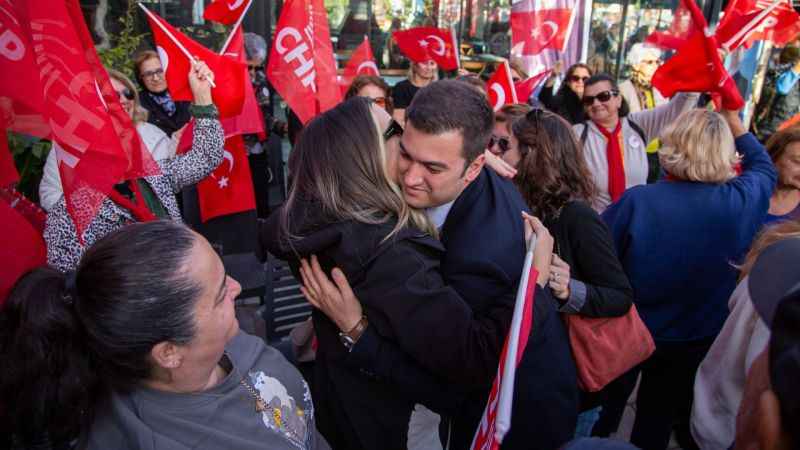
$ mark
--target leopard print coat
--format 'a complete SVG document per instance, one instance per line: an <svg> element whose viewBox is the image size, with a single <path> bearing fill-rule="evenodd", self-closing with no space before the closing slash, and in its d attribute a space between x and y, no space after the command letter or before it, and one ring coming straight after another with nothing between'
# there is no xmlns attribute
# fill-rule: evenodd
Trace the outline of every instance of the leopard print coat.
<svg viewBox="0 0 800 450"><path fill-rule="evenodd" d="M151 187L173 220L182 221L175 195L184 187L197 183L213 171L223 160L224 133L219 120L215 118L196 118L194 129L192 149L188 152L166 160L158 161L162 174L143 178ZM74 224L67 211L64 196L51 210L47 218L44 235L47 246L47 259L49 265L64 272L75 269L85 249L104 236L117 229L136 221L132 214L109 199L104 199L95 217L83 233L83 244L79 241Z"/></svg>

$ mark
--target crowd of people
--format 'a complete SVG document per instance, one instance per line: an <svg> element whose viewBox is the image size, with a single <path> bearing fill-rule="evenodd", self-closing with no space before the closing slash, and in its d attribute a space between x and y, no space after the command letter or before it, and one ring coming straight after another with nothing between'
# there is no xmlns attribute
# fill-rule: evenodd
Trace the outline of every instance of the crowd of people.
<svg viewBox="0 0 800 450"><path fill-rule="evenodd" d="M796 382L800 369L800 128L763 127L757 137L745 128L739 111L715 110L696 93L684 92L665 100L648 84L661 55L651 48L634 46L631 79L622 82L579 63L549 77L536 97L492 111L483 81L467 73L441 81L435 62L411 63L407 79L391 86L379 76L356 76L340 104L292 131L287 200L258 226L258 251L288 261L313 311L313 368L307 380L285 354L239 328L234 305L242 290L206 238L183 224L176 193L208 176L223 160L224 133L211 94L214 75L202 61L195 61L188 75L193 102L172 101L157 52L145 51L132 59L137 85L120 72L109 70L110 82L162 173L116 185L80 236L64 201L55 152L51 152L40 187L48 265L22 275L0 309L0 428L11 448L235 449L468 449L480 426L508 334L527 251L532 251L536 273L531 331L516 370L510 431L502 442L503 449L618 448L667 449L673 438L682 449L783 449L800 447L800 391ZM797 62L778 76L772 116L792 107L800 70ZM258 82L266 48L250 38L251 79ZM618 432L632 397L636 407L629 443ZM189 120L193 119L191 149L178 155L175 150ZM513 76L525 79L524 69L514 64ZM286 133L286 123L266 128Z"/></svg>

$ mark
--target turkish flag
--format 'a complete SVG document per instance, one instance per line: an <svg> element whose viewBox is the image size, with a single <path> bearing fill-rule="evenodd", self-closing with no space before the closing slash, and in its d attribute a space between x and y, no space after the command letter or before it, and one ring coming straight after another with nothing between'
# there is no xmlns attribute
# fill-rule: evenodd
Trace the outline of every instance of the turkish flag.
<svg viewBox="0 0 800 450"><path fill-rule="evenodd" d="M718 42L727 50L731 51L742 45L749 47L755 40L771 40L777 47L782 47L795 38L800 31L800 16L794 9L790 0L735 0L729 4L716 33Z"/></svg>
<svg viewBox="0 0 800 450"><path fill-rule="evenodd" d="M207 20L227 25L231 25L238 22L248 9L252 0L215 0L205 8L203 18Z"/></svg>
<svg viewBox="0 0 800 450"><path fill-rule="evenodd" d="M287 0L284 4L277 25L267 65L267 77L275 89L304 124L318 114L332 108L341 101L341 91L338 86L335 60L328 25L327 14L322 0Z"/></svg>
<svg viewBox="0 0 800 450"><path fill-rule="evenodd" d="M534 316L533 312L534 308L536 281L538 273L532 263L533 258L532 254L533 246L531 246L526 257L522 278L518 288L515 306L510 329L502 350L497 374L494 380L488 401L471 446L471 450L498 450L506 433L510 430L511 419L512 401L514 393L515 371L520 362L525 350L532 331Z"/></svg>
<svg viewBox="0 0 800 450"><path fill-rule="evenodd" d="M535 91L547 78L551 72L551 70L546 70L523 81L521 81L514 83L514 89L515 89L518 102L523 103L527 103L531 96Z"/></svg>
<svg viewBox="0 0 800 450"><path fill-rule="evenodd" d="M117 182L160 173L159 168L143 145L130 117L123 109L97 54L77 0L0 0L4 28L0 36L4 44L0 56L4 70L0 72L0 103L3 107L4 120L8 118L12 128L18 130L18 116L39 116L36 135L58 143L57 156L67 209L74 221L79 239L95 215L103 200ZM25 81L25 89L17 90L20 79Z"/></svg>
<svg viewBox="0 0 800 450"><path fill-rule="evenodd" d="M348 63L344 69L343 75L341 83L345 89L350 85L355 77L359 75L368 75L381 76L376 63L369 42L365 35L364 41L354 50Z"/></svg>
<svg viewBox="0 0 800 450"><path fill-rule="evenodd" d="M714 36L705 36L704 31L707 26L704 16L695 3L690 1L686 4L691 14L693 31L688 39L667 62L658 68L652 79L652 85L657 88L664 97L670 97L677 92L703 92L716 93L721 96L723 107L730 110L737 110L744 106L744 102L733 80L724 67L719 56L717 42Z"/></svg>
<svg viewBox="0 0 800 450"><path fill-rule="evenodd" d="M244 101L244 85L246 69L243 64L236 60L218 55L185 35L151 11L145 10L150 26L171 96L176 101L191 101L193 97L190 87L188 75L191 69L192 62L180 45L191 55L206 63L214 75L214 82L216 86L211 91L213 100L219 111L220 117L224 118L236 116L241 113Z"/></svg>
<svg viewBox="0 0 800 450"><path fill-rule="evenodd" d="M665 49L677 50L681 45L687 41L690 35L695 28L692 25L692 17L689 8L686 4L686 0L679 0L677 8L673 15L673 20L669 28L664 31L655 31L645 38L645 42L659 47Z"/></svg>
<svg viewBox="0 0 800 450"><path fill-rule="evenodd" d="M518 102L516 92L508 62L506 61L499 65L492 76L486 83L489 103L493 108L496 113L502 106L509 104L514 104Z"/></svg>
<svg viewBox="0 0 800 450"><path fill-rule="evenodd" d="M216 217L256 209L255 196L247 154L242 135L237 135L226 139L224 149L224 158L222 163L207 177L198 183L198 193L201 221L205 222Z"/></svg>
<svg viewBox="0 0 800 450"><path fill-rule="evenodd" d="M528 11L512 12L511 17L512 39L512 54L525 55L536 55L546 49L553 49L563 52L568 41L575 15L572 9L561 8Z"/></svg>
<svg viewBox="0 0 800 450"><path fill-rule="evenodd" d="M446 71L457 70L460 64L458 51L454 35L451 30L431 27L418 27L391 33L402 53L413 62L435 61L439 67Z"/></svg>

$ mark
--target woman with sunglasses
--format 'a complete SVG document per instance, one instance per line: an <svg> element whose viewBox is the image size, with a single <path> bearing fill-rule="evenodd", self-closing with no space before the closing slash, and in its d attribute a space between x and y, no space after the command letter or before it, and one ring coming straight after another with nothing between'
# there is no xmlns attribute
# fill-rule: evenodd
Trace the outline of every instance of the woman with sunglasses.
<svg viewBox="0 0 800 450"><path fill-rule="evenodd" d="M609 74L597 74L586 80L582 102L589 120L572 126L584 147L584 154L598 193L592 205L596 211L601 212L614 202L618 200L625 190L631 187L647 183L650 166L647 157L646 146L653 139L659 136L662 130L676 119L680 114L696 105L699 94L678 93L666 104L652 109L629 114L627 103L622 98L616 81Z"/></svg>
<svg viewBox="0 0 800 450"><path fill-rule="evenodd" d="M134 85L129 78L120 72L112 69L107 70L113 88L117 93L122 107L130 115L143 143L156 161L171 158L176 153L177 140L171 139L161 130L154 125L147 122L148 112L140 106L139 97ZM61 147L54 141L52 149L49 153L44 167L42 180L39 187L40 203L44 210L50 211L63 195L63 191L58 166L57 153Z"/></svg>
<svg viewBox="0 0 800 450"><path fill-rule="evenodd" d="M352 82L345 95L345 100L349 99L355 96L367 97L372 99L377 105L385 109L392 116L394 109L390 87L380 76L364 75L358 75Z"/></svg>
<svg viewBox="0 0 800 450"><path fill-rule="evenodd" d="M156 129L151 136L142 136L142 142L149 148L161 170L161 174L133 180L120 180L103 201L91 222L80 237L68 212L65 199L61 192L61 181L58 175L56 156L57 151L52 151L48 157L53 159L50 170L52 176L45 178L52 188L59 190L58 199L49 211L44 233L47 249L47 257L49 265L62 271L74 269L85 249L108 233L131 223L162 218L180 221L181 217L175 196L184 187L199 182L214 170L223 159L224 134L218 118L218 112L212 101L209 80L213 80L213 74L204 62L196 62L188 74L189 82L194 98L190 111L196 120L193 130L192 150L174 157L175 139L169 140L164 133ZM138 119L139 130L143 117L141 109L137 108L136 96L131 100L124 84L119 82L120 75L111 75L112 85L121 97L121 105L134 119ZM166 153L167 158L161 158L162 153Z"/></svg>
<svg viewBox="0 0 800 450"><path fill-rule="evenodd" d="M163 67L158 55L154 50L146 50L137 54L134 58L134 72L136 79L144 89L140 100L142 107L148 111L148 121L156 126L170 136L189 122L191 115L189 111L190 102L182 101L173 101L167 89L167 84Z"/></svg>
<svg viewBox="0 0 800 450"><path fill-rule="evenodd" d="M559 74L560 63L557 63L557 67L546 81L539 95L539 101L548 109L554 112L562 117L572 124L581 123L586 119L584 109L581 103L581 99L584 91L584 82L592 76L592 71L586 64L580 63L573 64L567 71L563 82L556 93L553 92L556 79Z"/></svg>

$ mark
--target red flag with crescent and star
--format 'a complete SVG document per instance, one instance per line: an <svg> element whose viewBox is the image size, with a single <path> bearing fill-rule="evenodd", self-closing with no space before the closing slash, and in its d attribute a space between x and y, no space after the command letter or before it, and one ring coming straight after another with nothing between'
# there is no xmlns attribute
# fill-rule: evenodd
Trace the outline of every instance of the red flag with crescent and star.
<svg viewBox="0 0 800 450"><path fill-rule="evenodd" d="M514 104L518 102L516 92L508 62L504 61L501 65L500 63L492 76L487 82L487 92L489 103L495 112L503 106L507 104Z"/></svg>
<svg viewBox="0 0 800 450"><path fill-rule="evenodd" d="M512 12L511 16L512 38L512 54L525 55L536 55L547 49L552 49L563 52L570 36L575 15L572 9L561 8L526 11Z"/></svg>
<svg viewBox="0 0 800 450"><path fill-rule="evenodd" d="M459 66L457 48L452 31L447 29L430 27L418 27L405 30L393 32L393 37L401 51L407 58L414 62L423 62L431 60L435 61L440 68L446 71L456 70Z"/></svg>
<svg viewBox="0 0 800 450"><path fill-rule="evenodd" d="M354 50L348 63L344 69L341 82L344 89L348 89L354 78L360 75L369 75L380 76L380 75L369 41L365 36L364 41Z"/></svg>
<svg viewBox="0 0 800 450"><path fill-rule="evenodd" d="M224 158L221 164L207 177L198 183L198 192L201 221L205 222L216 217L255 209L256 205L254 191L246 148L241 134L226 138L224 148Z"/></svg>

